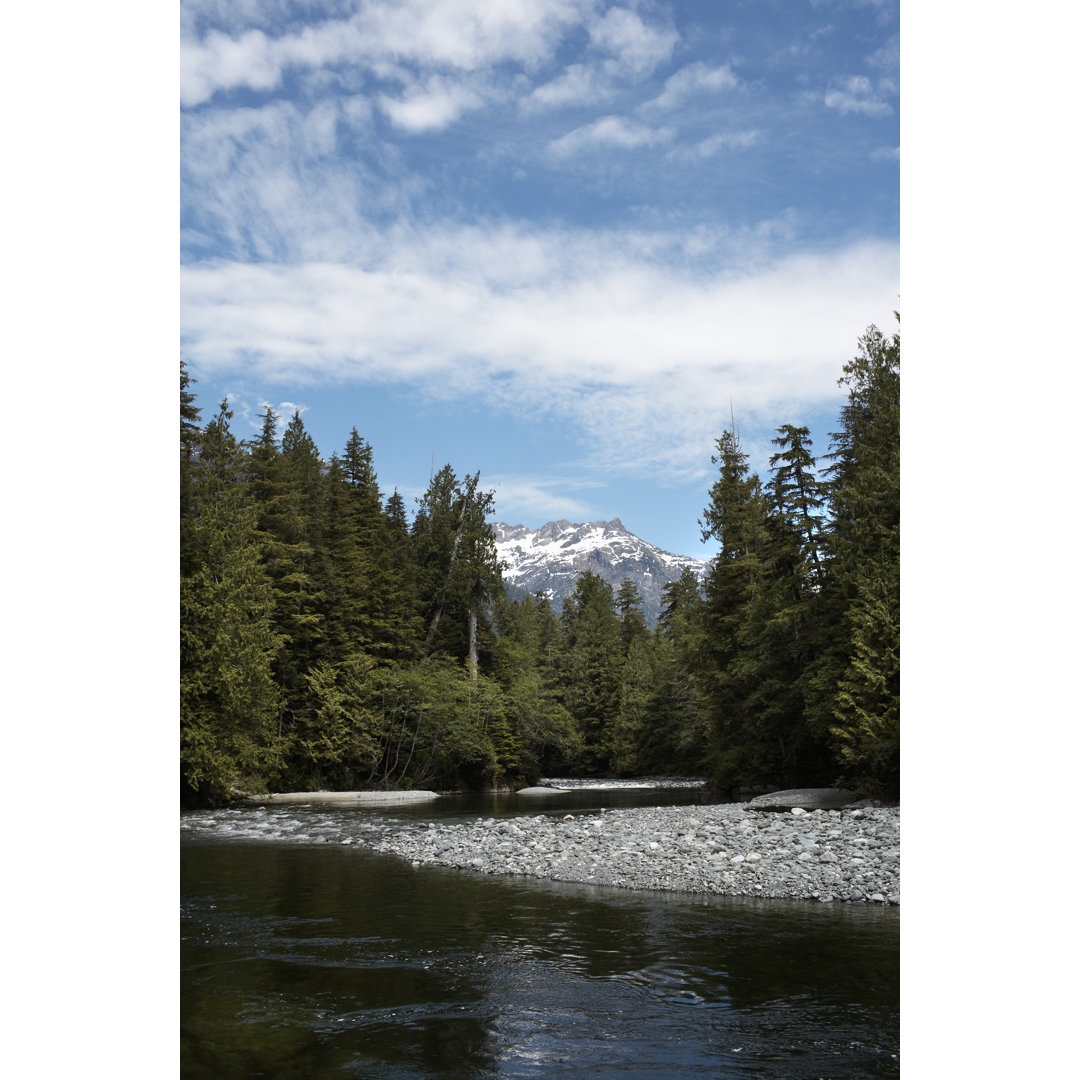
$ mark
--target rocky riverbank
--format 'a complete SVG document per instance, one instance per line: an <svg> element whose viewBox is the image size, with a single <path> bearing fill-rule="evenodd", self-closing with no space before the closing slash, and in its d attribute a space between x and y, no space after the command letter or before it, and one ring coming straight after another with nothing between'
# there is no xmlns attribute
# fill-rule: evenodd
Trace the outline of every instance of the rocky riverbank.
<svg viewBox="0 0 1080 1080"><path fill-rule="evenodd" d="M434 864L489 874L507 874L610 886L743 896L899 904L899 811L898 807L778 812L752 810L742 803L607 810L585 815L536 815L511 818L481 818L465 823L406 825L377 837L356 838L378 851L397 855L417 865Z"/></svg>

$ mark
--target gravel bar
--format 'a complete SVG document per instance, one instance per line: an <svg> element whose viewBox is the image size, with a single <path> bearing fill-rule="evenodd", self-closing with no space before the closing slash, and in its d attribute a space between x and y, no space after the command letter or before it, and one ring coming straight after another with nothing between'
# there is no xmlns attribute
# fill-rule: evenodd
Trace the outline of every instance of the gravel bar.
<svg viewBox="0 0 1080 1080"><path fill-rule="evenodd" d="M777 812L748 810L746 804L705 805L604 810L598 813L485 818L459 823L400 824L356 840L380 852L398 855L416 866L434 864L488 874L512 875L629 888L745 896L899 905L899 807Z"/></svg>

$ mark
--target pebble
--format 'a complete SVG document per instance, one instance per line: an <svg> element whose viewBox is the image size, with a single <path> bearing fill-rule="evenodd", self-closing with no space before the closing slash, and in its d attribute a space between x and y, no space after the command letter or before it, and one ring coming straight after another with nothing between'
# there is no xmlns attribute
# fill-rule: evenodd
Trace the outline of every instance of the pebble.
<svg viewBox="0 0 1080 1080"><path fill-rule="evenodd" d="M604 810L594 814L561 817L541 814L510 818L484 818L458 823L395 824L392 828L355 838L355 842L403 858L415 866L441 865L487 874L515 875L628 888L883 905L899 905L899 807L783 813L748 810L743 803L726 804Z"/></svg>

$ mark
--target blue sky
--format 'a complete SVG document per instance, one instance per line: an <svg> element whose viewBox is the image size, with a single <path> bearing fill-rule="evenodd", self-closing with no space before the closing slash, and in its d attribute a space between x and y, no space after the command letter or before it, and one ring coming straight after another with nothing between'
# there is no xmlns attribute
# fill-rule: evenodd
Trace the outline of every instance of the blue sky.
<svg viewBox="0 0 1080 1080"><path fill-rule="evenodd" d="M205 419L227 395L240 437L254 433L264 402L287 420L297 408L324 457L342 449L353 426L372 444L380 486L414 503L435 464L481 474L481 486L495 491L497 518L536 527L553 518L621 518L629 529L671 551L708 556L698 525L714 470L709 457L732 412L754 466L764 477L777 425L808 424L823 455L843 396L835 383L868 323L891 331L899 297L899 4L869 0L753 0L745 3L578 0L394 0L299 2L181 2L181 345Z"/></svg>

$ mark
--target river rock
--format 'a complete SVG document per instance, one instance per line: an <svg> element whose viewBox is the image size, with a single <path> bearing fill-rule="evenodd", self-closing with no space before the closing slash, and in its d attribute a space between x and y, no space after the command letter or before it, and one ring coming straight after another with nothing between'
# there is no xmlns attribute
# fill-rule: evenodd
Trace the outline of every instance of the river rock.
<svg viewBox="0 0 1080 1080"><path fill-rule="evenodd" d="M899 808L872 808L856 812L817 809L799 816L754 812L748 803L686 807L643 807L567 815L534 814L512 818L438 822L436 828L405 822L365 830L356 841L419 864L448 866L485 874L507 874L622 888L707 892L721 895L899 904Z"/></svg>
<svg viewBox="0 0 1080 1080"><path fill-rule="evenodd" d="M537 786L522 788L516 792L517 795L532 796L540 796L564 793L569 789L551 787Z"/></svg>
<svg viewBox="0 0 1080 1080"><path fill-rule="evenodd" d="M827 788L806 788L802 789L791 789L758 796L752 799L747 805L750 810L791 810L796 808L805 810L826 809L837 809L847 806L855 800L855 793L845 789Z"/></svg>

